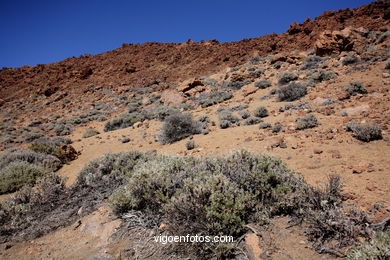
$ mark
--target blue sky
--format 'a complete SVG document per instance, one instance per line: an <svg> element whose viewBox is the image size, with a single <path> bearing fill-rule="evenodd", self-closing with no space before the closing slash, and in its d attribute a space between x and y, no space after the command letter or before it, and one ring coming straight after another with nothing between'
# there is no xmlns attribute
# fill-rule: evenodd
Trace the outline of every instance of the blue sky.
<svg viewBox="0 0 390 260"><path fill-rule="evenodd" d="M293 21L302 22L308 17L313 18L328 10L335 10L343 8L354 8L372 1L353 0L304 1L300 0L280 1L242 0L237 1L225 0L199 0L195 1L177 0L172 1L142 0L135 1L113 0L96 0L92 1L72 0L0 0L0 67L17 67L55 62L73 56L77 57L84 54L97 54L120 47L124 43L143 43L148 41L169 42L184 42L190 38L196 41L216 39L222 42L237 41L246 38L256 37L274 32L279 33L285 32Z"/></svg>

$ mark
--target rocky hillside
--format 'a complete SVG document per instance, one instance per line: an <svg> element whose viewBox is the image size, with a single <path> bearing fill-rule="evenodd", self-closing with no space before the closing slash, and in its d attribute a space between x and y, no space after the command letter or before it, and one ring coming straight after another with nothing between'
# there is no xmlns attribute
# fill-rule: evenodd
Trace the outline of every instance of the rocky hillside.
<svg viewBox="0 0 390 260"><path fill-rule="evenodd" d="M52 64L3 69L0 72L0 99L7 102L21 98L30 100L32 95L36 94L48 96L58 91L65 95L72 95L82 93L86 85L93 84L100 86L110 86L116 89L126 85L128 88L143 87L164 83L172 83L192 77L201 76L211 72L215 72L227 67L232 67L242 63L252 56L273 54L287 52L294 50L306 50L314 47L321 34L326 30L335 31L350 26L357 28L362 27L366 30L373 31L386 31L390 15L390 1L378 1L355 9L348 9L327 12L313 20L307 19L303 24L293 23L285 34L272 34L252 39L246 39L236 42L220 43L216 40L207 41L196 43L190 40L186 43L163 43L151 42L143 44L126 44L115 50L97 55L85 55L78 58L72 58ZM354 49L353 46L344 43L338 51Z"/></svg>
<svg viewBox="0 0 390 260"><path fill-rule="evenodd" d="M229 43L213 41L176 44L146 43L142 45L124 45L119 49L99 55L68 59L59 63L0 70L1 98L0 149L0 259L272 259L369 259L375 254L378 259L388 259L390 238L390 158L390 66L389 1L378 1L358 8L327 12L312 21L307 19L303 24L293 23L287 32ZM235 242L226 244L163 244L154 242L154 235L225 234L235 237Z"/></svg>

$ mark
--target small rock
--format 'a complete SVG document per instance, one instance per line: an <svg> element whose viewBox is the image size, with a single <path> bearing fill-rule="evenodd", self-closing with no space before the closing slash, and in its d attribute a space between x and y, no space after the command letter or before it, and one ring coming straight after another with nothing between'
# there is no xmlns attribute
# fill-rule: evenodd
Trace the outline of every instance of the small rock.
<svg viewBox="0 0 390 260"><path fill-rule="evenodd" d="M131 139L127 137L125 137L121 139L122 144L123 143L127 143L130 142Z"/></svg>
<svg viewBox="0 0 390 260"><path fill-rule="evenodd" d="M363 173L365 169L364 168L363 166L353 166L352 169L352 173L357 174Z"/></svg>
<svg viewBox="0 0 390 260"><path fill-rule="evenodd" d="M374 191L376 188L377 187L370 183L366 185L366 189L370 191Z"/></svg>
<svg viewBox="0 0 390 260"><path fill-rule="evenodd" d="M321 149L316 148L313 150L314 154L319 154L323 153L323 150Z"/></svg>

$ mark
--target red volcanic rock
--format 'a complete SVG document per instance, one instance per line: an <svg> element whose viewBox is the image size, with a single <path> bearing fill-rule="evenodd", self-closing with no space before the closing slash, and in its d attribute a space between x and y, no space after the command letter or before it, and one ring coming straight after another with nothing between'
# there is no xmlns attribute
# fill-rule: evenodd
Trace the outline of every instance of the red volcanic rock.
<svg viewBox="0 0 390 260"><path fill-rule="evenodd" d="M76 58L70 58L56 63L18 68L7 68L0 70L0 98L6 102L26 98L49 86L58 86L60 93L66 91L69 99L82 95L89 95L94 93L84 93L85 86L94 84L97 88L109 86L110 90L115 91L124 83L130 87L148 87L157 82L173 83L215 72L244 63L255 53L261 56L272 54L287 53L296 50L306 50L314 47L317 40L320 45L316 45L319 52L324 55L329 52L359 48L360 35L365 32L359 32L359 27L363 27L367 30L374 30L379 31L388 27L390 1L377 1L358 8L327 12L313 20L308 19L302 24L293 23L287 32L279 35L275 33L256 38L220 44L217 40L205 41L198 43L192 41L182 44L149 42L142 44L125 44L121 47L112 51L96 55L87 55ZM351 32L343 30L350 26L354 28Z"/></svg>

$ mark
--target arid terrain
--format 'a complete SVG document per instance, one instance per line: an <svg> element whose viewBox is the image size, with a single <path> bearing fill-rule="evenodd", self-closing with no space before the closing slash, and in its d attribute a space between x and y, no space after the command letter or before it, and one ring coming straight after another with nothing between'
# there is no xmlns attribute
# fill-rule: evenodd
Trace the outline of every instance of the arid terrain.
<svg viewBox="0 0 390 260"><path fill-rule="evenodd" d="M376 233L389 234L390 206L390 1L377 1L359 8L327 12L313 20L308 19L303 24L293 23L285 34L275 34L229 43L220 43L215 40L201 42L126 44L115 50L97 55L86 55L51 64L0 69L0 107L1 111L0 140L0 176L17 176L26 187L12 180L0 185L0 259L196 259L334 259L338 258L369 259L350 254L355 246L373 241ZM198 256L199 248L192 248L155 245L151 237L158 232L174 232L187 225L167 220L165 213L188 202L165 186L172 182L184 193L191 193L185 188L191 178L179 183L167 178L164 171L178 171L176 178L195 161L192 168L218 172L217 160L225 160L228 165L238 157L252 169L256 164L243 155L225 156L243 150L251 154L271 155L279 162L264 172L279 177L276 187L271 182L258 190L268 189L260 200L265 210L242 215L247 206L239 204L226 214L236 214L245 225L234 231L238 241L232 249L201 248L207 254ZM220 185L226 178L246 192L246 179L240 175L233 177L228 174L247 171L247 166L234 166L230 171L221 167ZM343 186L336 192L332 190L331 179L339 175ZM120 154L139 150L134 163L128 163L132 155ZM145 180L138 176L146 176L151 172L156 172L156 180ZM138 185L150 190L142 198ZM34 175L33 179L24 180L24 172ZM304 179L291 177L288 168ZM160 195L157 190L166 196L158 202L154 201ZM264 197L279 205L276 210ZM233 199L236 203L242 199L240 193ZM165 159L160 155L168 155L175 159ZM384 249L390 258L390 246ZM135 203L133 197L146 201ZM214 179L203 181L207 184L214 183ZM210 156L220 158L208 162ZM161 166L159 160L169 163Z"/></svg>

